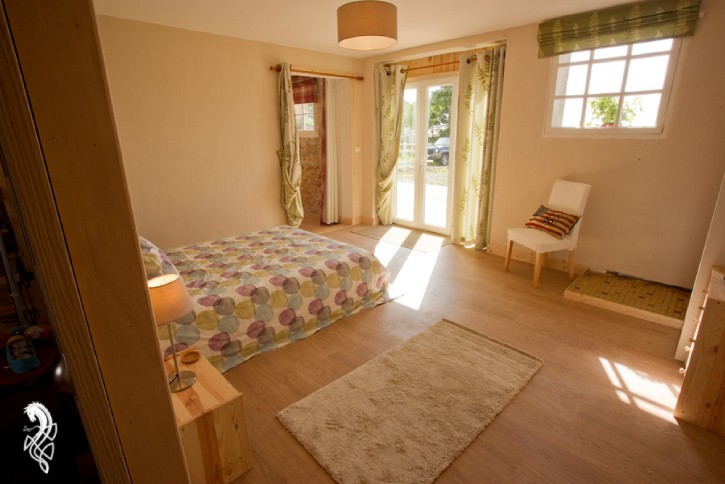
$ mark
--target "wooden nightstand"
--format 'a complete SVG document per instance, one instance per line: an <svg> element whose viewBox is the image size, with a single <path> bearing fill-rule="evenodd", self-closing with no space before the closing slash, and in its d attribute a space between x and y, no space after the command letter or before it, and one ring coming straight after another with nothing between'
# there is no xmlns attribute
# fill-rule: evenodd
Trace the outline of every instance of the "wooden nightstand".
<svg viewBox="0 0 725 484"><path fill-rule="evenodd" d="M238 477L252 467L252 455L247 425L243 396L203 357L191 364L185 364L179 361L179 370L188 369L194 371L198 379L191 387L176 393L171 393L174 410L189 473L192 483L227 483ZM173 362L167 359L166 366L170 372L173 368Z"/></svg>

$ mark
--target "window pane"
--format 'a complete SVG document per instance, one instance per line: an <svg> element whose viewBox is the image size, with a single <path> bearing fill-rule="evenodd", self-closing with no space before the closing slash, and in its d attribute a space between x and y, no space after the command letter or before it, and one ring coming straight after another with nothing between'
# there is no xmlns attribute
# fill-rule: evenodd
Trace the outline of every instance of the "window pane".
<svg viewBox="0 0 725 484"><path fill-rule="evenodd" d="M303 115L297 115L295 116L296 124L296 129L299 131L304 130L304 128Z"/></svg>
<svg viewBox="0 0 725 484"><path fill-rule="evenodd" d="M314 115L312 114L305 114L304 117L304 130L307 131L314 131L315 127L314 119Z"/></svg>
<svg viewBox="0 0 725 484"><path fill-rule="evenodd" d="M666 52L670 51L673 43L673 39L665 39L634 44L632 48L632 54L637 55L658 52Z"/></svg>
<svg viewBox="0 0 725 484"><path fill-rule="evenodd" d="M616 61L599 63L592 65L589 89L589 94L596 94L616 92L620 92L622 84L625 61Z"/></svg>
<svg viewBox="0 0 725 484"><path fill-rule="evenodd" d="M405 88L404 97L399 157L396 166L396 185L395 218L412 221L414 217L415 209L414 184L417 143L415 125L417 118L417 98L418 92L416 88Z"/></svg>
<svg viewBox="0 0 725 484"><path fill-rule="evenodd" d="M549 128L592 129L609 128L613 131L627 131L631 128L662 128L663 114L660 110L661 101L669 95L669 86L673 71L672 66L677 60L677 51L672 49L680 45L677 39L668 38L617 46L603 46L599 48L560 55L550 90L550 117L545 128L546 133Z"/></svg>
<svg viewBox="0 0 725 484"><path fill-rule="evenodd" d="M453 85L438 85L436 86L429 86L427 90L428 116L428 126L427 141L429 145L435 143L441 138L450 137L451 119L451 105Z"/></svg>
<svg viewBox="0 0 725 484"><path fill-rule="evenodd" d="M661 94L647 94L649 95L629 96L625 96L623 102L623 108L621 125L628 127L656 127L659 107L661 98Z"/></svg>
<svg viewBox="0 0 725 484"><path fill-rule="evenodd" d="M566 54L559 55L559 63L561 64L573 62L589 61L591 50L585 50L583 51L579 51Z"/></svg>
<svg viewBox="0 0 725 484"><path fill-rule="evenodd" d="M406 88L404 92L404 97L401 134L399 152L399 162L403 161L412 163L416 156L416 132L414 124L417 117L417 88Z"/></svg>
<svg viewBox="0 0 725 484"><path fill-rule="evenodd" d="M556 94L559 95L581 95L585 93L587 69L587 65L576 65L574 66L566 66L558 68Z"/></svg>
<svg viewBox="0 0 725 484"><path fill-rule="evenodd" d="M611 96L589 99L588 98L585 119L585 127L590 128L611 127L615 126L617 114L619 98Z"/></svg>
<svg viewBox="0 0 725 484"><path fill-rule="evenodd" d="M571 53L571 62L589 61L590 57L591 51L587 50L583 51L580 51Z"/></svg>
<svg viewBox="0 0 725 484"><path fill-rule="evenodd" d="M663 88L668 64L669 54L664 56L650 57L631 60L627 80L625 91L628 92L650 90L659 90Z"/></svg>
<svg viewBox="0 0 725 484"><path fill-rule="evenodd" d="M302 114L303 112L303 105L301 104L295 104L294 106L295 114Z"/></svg>
<svg viewBox="0 0 725 484"><path fill-rule="evenodd" d="M583 100L582 98L571 98L569 99L558 99L554 101L553 109L552 122L552 127L573 128L580 128Z"/></svg>
<svg viewBox="0 0 725 484"><path fill-rule="evenodd" d="M594 55L594 59L604 59L616 57L621 57L626 56L628 47L627 45L622 45L620 46L609 47L603 48L598 48L593 51Z"/></svg>
<svg viewBox="0 0 725 484"><path fill-rule="evenodd" d="M303 110L305 114L309 114L314 113L314 103L304 103L303 106Z"/></svg>

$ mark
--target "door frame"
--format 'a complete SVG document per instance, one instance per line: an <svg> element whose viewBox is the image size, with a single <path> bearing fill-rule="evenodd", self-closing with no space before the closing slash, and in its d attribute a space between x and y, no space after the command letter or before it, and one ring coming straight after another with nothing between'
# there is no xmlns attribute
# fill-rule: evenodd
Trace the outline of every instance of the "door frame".
<svg viewBox="0 0 725 484"><path fill-rule="evenodd" d="M150 306L139 246L109 97L92 4L89 0L1 0L0 21L0 57L5 68L0 71L0 148L21 221L57 339L71 375L82 420L99 474L104 482L189 482Z"/></svg>
<svg viewBox="0 0 725 484"><path fill-rule="evenodd" d="M416 164L414 174L414 221L394 218L393 222L398 225L419 229L450 236L452 229L453 200L452 199L455 168L455 143L458 91L458 74L444 73L439 75L420 77L406 82L406 87L416 85L418 89L416 101L421 109L414 123L417 134L422 134L423 143L418 142L416 148ZM452 142L449 148L448 181L448 191L446 211L446 227L440 227L426 224L424 211L425 191L425 174L427 166L427 152L428 140L427 136L429 115L429 104L427 94L428 87L448 83L452 84L453 90L451 101L451 123L450 138ZM393 201L397 204L397 181L393 190Z"/></svg>

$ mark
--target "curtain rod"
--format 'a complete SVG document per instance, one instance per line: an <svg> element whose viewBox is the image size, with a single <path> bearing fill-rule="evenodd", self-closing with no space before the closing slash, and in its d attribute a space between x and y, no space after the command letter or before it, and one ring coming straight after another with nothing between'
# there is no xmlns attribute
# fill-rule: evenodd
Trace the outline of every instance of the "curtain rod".
<svg viewBox="0 0 725 484"><path fill-rule="evenodd" d="M460 63L457 61L453 61L455 62L450 62L435 64L421 66L411 67L410 67L404 70L408 72L415 70L438 67L452 65L457 65Z"/></svg>
<svg viewBox="0 0 725 484"><path fill-rule="evenodd" d="M321 76L338 78L358 80L360 81L364 80L365 77L348 75L323 72L311 71L292 69L291 71L295 73L307 74L311 74ZM273 71L280 72L282 67L278 66L270 66L270 70Z"/></svg>
<svg viewBox="0 0 725 484"><path fill-rule="evenodd" d="M434 64L419 66L406 68L402 71L406 72L423 69L438 67L452 65L458 65L460 61L453 61L449 62ZM466 59L467 64L471 62L471 61L476 59L476 55L472 55ZM392 66L392 64L386 64L384 65L386 68Z"/></svg>

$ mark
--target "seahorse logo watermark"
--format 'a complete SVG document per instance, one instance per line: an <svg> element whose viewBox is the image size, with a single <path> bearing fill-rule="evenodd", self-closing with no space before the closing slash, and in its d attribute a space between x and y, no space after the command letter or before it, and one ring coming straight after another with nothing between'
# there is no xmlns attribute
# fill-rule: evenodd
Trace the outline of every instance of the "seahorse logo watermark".
<svg viewBox="0 0 725 484"><path fill-rule="evenodd" d="M52 416L46 407L42 404L38 402L32 402L25 407L24 412L32 423L38 424L30 427L24 427L24 432L35 432L26 436L24 441L23 450L27 451L31 458L38 462L41 469L46 475L49 471L49 461L53 458L55 447L53 441L57 434L57 424L53 422Z"/></svg>

